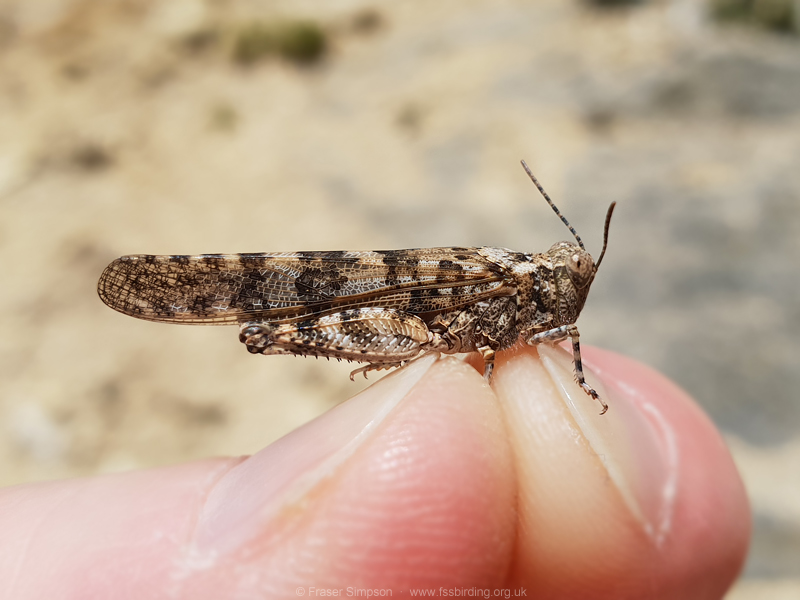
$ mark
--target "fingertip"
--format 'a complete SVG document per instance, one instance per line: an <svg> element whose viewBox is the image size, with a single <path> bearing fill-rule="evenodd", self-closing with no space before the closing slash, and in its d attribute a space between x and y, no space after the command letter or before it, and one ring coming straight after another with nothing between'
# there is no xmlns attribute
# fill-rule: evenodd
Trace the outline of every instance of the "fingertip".
<svg viewBox="0 0 800 600"><path fill-rule="evenodd" d="M570 355L558 349L541 348L542 361L534 349L520 347L500 358L494 387L505 411L517 463L521 527L513 579L536 593L573 597L694 597L721 596L740 570L749 534L749 517L743 487L729 455L713 425L681 390L653 371L627 358L590 348L584 350L587 379L609 403L608 414L599 417L596 403L574 383Z"/></svg>
<svg viewBox="0 0 800 600"><path fill-rule="evenodd" d="M750 507L744 485L721 434L700 407L677 385L656 371L636 361L609 351L592 348L587 353L587 363L602 379L623 392L656 426L668 431L674 451L675 484L670 528L661 549L666 573L706 597L722 596L739 574L745 561L752 528Z"/></svg>
<svg viewBox="0 0 800 600"><path fill-rule="evenodd" d="M404 400L384 426L347 465L325 511L318 516L319 524L335 524L338 538L348 540L357 553L338 560L340 572L371 574L375 584L401 590L423 584L493 586L501 584L510 566L515 535L515 475L502 417L493 393L477 372L455 359L444 359L435 364Z"/></svg>
<svg viewBox="0 0 800 600"><path fill-rule="evenodd" d="M209 500L213 512L244 510L246 514L212 518L213 537L203 536L203 556L214 557L215 569L191 583L200 589L229 584L231 576L257 587L268 584L273 595L293 594L298 587L342 589L355 585L400 591L422 584L499 586L508 571L515 533L515 479L503 421L492 391L471 367L450 358L418 369L413 385L402 385L399 396L394 384L415 371L400 370L311 424L296 431L230 473L239 482L230 486L222 480ZM275 463L301 466L284 483L264 497L252 486L277 474ZM350 431L313 461L304 457L308 447L330 438L330 432ZM223 522L243 526L249 534L232 544ZM357 427L358 413L373 411ZM200 529L209 527L205 517L201 517ZM216 535L223 535L223 544L218 547ZM245 504L235 498L249 496Z"/></svg>

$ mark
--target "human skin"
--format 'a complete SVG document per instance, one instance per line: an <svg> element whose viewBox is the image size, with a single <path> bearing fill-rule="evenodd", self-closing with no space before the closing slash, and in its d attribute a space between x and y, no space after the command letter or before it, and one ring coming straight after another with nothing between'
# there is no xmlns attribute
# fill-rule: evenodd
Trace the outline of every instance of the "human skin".
<svg viewBox="0 0 800 600"><path fill-rule="evenodd" d="M499 589L533 598L721 598L742 567L750 535L750 513L742 483L718 431L690 398L664 377L634 361L606 351L584 348L587 378L610 405L607 414L571 380L570 355L559 348L517 348L499 356L491 388L470 362L426 357L382 379L362 393L250 457L210 459L180 466L85 479L0 489L0 598L75 599L137 598L237 599L318 597L335 593L352 598L356 590L392 590L392 597L410 597L412 590L425 588L453 598L454 588Z"/></svg>

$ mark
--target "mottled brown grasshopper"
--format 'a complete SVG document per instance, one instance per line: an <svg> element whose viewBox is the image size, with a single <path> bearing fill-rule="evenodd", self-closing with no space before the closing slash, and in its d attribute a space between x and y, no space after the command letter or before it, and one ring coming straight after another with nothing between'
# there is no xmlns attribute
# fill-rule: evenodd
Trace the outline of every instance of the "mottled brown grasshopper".
<svg viewBox="0 0 800 600"><path fill-rule="evenodd" d="M555 343L571 337L577 384L607 410L607 405L585 381L581 361L578 329L575 324L606 250L609 226L615 203L611 203L606 216L602 252L595 263L574 228L563 217L523 160L525 171L577 241L556 243L546 253L528 254L495 247L466 248L454 247L382 251L330 251L182 256L129 255L116 259L104 270L97 287L101 299L114 310L145 320L190 324L238 324L241 340L253 354L319 356L369 363L350 374L397 367L425 353L482 353L487 381L491 378L496 352L510 347L521 337L529 344Z"/></svg>

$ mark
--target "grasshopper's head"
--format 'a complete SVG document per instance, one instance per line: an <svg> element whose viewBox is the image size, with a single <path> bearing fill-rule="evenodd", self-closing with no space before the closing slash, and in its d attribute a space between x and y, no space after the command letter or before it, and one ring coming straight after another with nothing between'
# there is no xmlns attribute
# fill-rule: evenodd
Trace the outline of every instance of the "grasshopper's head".
<svg viewBox="0 0 800 600"><path fill-rule="evenodd" d="M590 254L575 243L569 242L558 242L551 247L547 253L551 260L556 278L559 282L573 287L577 290L587 290L594 278L597 268Z"/></svg>
<svg viewBox="0 0 800 600"><path fill-rule="evenodd" d="M559 325L574 323L577 319L584 305L597 268L590 254L575 243L569 242L560 242L555 244L548 250L547 255L553 270L553 282L555 286L555 296L557 301L556 314L556 319Z"/></svg>

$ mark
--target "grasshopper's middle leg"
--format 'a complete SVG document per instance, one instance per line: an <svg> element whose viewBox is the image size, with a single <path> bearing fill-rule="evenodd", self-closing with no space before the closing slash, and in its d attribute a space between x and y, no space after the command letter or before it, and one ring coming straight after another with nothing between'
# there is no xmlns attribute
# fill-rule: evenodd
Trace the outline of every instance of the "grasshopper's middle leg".
<svg viewBox="0 0 800 600"><path fill-rule="evenodd" d="M391 309L373 308L363 308L344 311L291 323L275 324L267 322L244 322L240 329L240 339L251 353L270 355L289 355L321 356L360 362L368 362L368 366L358 369L353 373L400 366L427 350L436 350L434 341L436 337L419 317Z"/></svg>
<svg viewBox="0 0 800 600"><path fill-rule="evenodd" d="M604 414L608 410L608 406L594 389L586 383L583 371L580 349L579 338L579 333L576 324L569 324L532 335L526 342L530 345L536 345L540 343L547 343L554 344L568 337L571 338L576 381L585 392L594 399L599 401L603 408L600 414Z"/></svg>

